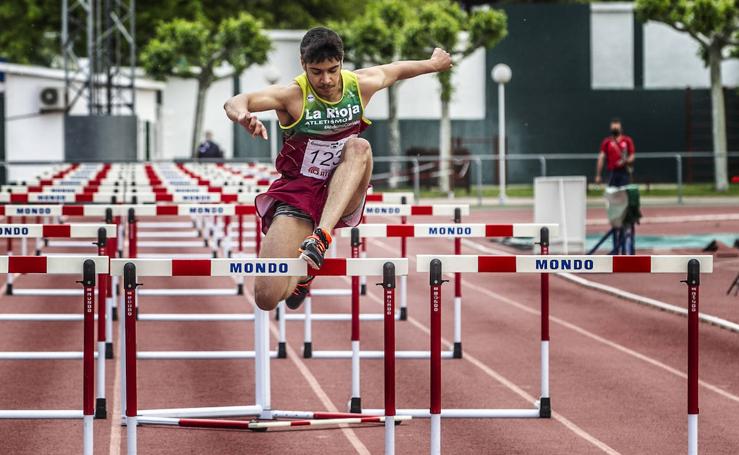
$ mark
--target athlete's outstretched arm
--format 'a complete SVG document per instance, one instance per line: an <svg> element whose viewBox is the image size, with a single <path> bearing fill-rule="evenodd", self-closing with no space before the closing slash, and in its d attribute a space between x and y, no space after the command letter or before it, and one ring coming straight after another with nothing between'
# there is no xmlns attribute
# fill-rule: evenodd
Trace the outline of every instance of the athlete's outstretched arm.
<svg viewBox="0 0 739 455"><path fill-rule="evenodd" d="M430 73L448 71L452 66L451 56L447 52L440 48L435 48L431 57L427 60L407 61L399 61L387 64L356 70L364 101L368 102L371 97L378 91L388 87L401 80L408 79L424 74Z"/></svg>
<svg viewBox="0 0 739 455"><path fill-rule="evenodd" d="M263 124L251 113L273 110L285 110L286 101L288 89L286 87L274 85L255 92L236 95L230 98L225 102L224 107L227 117L232 121L240 124L253 136L260 136L267 140L267 131Z"/></svg>

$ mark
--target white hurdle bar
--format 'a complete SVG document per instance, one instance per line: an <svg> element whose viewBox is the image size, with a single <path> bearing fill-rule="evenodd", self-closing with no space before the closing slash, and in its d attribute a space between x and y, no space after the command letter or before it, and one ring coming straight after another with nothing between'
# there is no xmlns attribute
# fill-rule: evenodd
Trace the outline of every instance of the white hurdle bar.
<svg viewBox="0 0 739 455"><path fill-rule="evenodd" d="M106 239L115 236L115 224L93 223L77 223L75 224L0 224L0 236L8 239L17 238L27 239L28 238L81 238L98 239L99 229L105 229ZM30 289L15 289L13 283L13 274L8 274L7 280L6 293L9 295L39 295L38 290ZM54 295L51 290L46 289L39 293L43 295ZM69 295L69 290L60 290L60 295ZM92 248L95 243L91 241L87 244L88 248ZM74 294L79 295L79 290L75 290Z"/></svg>
<svg viewBox="0 0 739 455"><path fill-rule="evenodd" d="M408 259L327 259L320 271L310 270L305 262L299 259L264 259L244 260L214 259L207 261L183 260L113 259L111 263L111 274L123 275L126 307L124 340L125 354L125 391L128 455L137 454L137 425L153 421L144 417L145 411L138 411L136 388L136 319L135 315L137 276L304 276L308 274L342 276L357 276L363 274L371 276L383 275L383 287L385 295L385 348L388 354L385 358L385 408L380 415L385 417L385 453L394 454L395 400L395 366L393 353L395 349L394 318L394 292L396 275L408 274ZM257 309L255 321L255 374L256 402L254 406L238 407L248 415L266 419L294 415L301 411L280 411L270 410L269 335L267 313ZM177 417L177 413L204 416L208 413L228 412L232 415L237 411L232 407L227 409L210 407L207 411L197 408L171 409L158 410L161 414L148 417ZM334 423L348 423L342 420Z"/></svg>
<svg viewBox="0 0 739 455"><path fill-rule="evenodd" d="M95 396L95 326L94 322L95 300L95 274L108 274L108 257L87 257L83 256L71 257L19 256L0 256L0 273L69 274L82 271L83 299L83 350L77 359L81 358L83 365L83 397L82 410L0 410L0 419L83 419L83 454L93 455L93 420L95 416L96 401ZM36 356L55 353L42 353L34 352ZM98 385L104 387L104 378ZM29 355L29 359L40 358Z"/></svg>
<svg viewBox="0 0 739 455"><path fill-rule="evenodd" d="M430 255L417 255L417 271L430 273L431 348L434 353L431 360L431 384L430 411L421 415L415 414L415 410L398 410L399 414L431 418L431 455L439 454L441 445L441 417L469 418L496 417L542 417L538 412L542 409L529 410L441 409L441 297L442 276L443 272L505 273L687 273L689 315L688 323L688 454L697 455L698 439L697 431L699 382L698 373L699 288L701 272L709 273L713 272L713 257L706 255L600 256L577 255L485 256L466 255L462 256ZM372 414L372 409L364 411Z"/></svg>
<svg viewBox="0 0 739 455"><path fill-rule="evenodd" d="M365 221L367 217L378 216L400 216L401 224L407 224L407 216L452 216L455 223L459 223L462 221L461 216L469 216L469 204L463 204L408 205L408 201L412 201L412 197L401 196L398 203L377 203L369 202L365 204L362 220L362 224L366 224ZM401 282L401 291L400 320L407 320L407 291L405 283ZM407 237L401 237L401 257L406 257L407 243ZM366 257L366 242L364 238L360 239L361 251L360 257ZM366 290L366 277L361 277L360 288L361 294L365 296ZM462 253L456 249L461 248L460 240L455 239L455 254Z"/></svg>

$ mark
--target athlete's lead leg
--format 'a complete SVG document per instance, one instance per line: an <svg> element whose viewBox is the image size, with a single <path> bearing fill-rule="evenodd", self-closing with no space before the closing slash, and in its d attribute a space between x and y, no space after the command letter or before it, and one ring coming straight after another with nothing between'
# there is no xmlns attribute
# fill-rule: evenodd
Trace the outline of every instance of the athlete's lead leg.
<svg viewBox="0 0 739 455"><path fill-rule="evenodd" d="M341 162L334 171L329 187L329 194L318 226L329 232L335 227L339 219L352 213L357 210L364 199L371 178L373 166L371 148L369 142L361 138L352 138L346 142L342 155Z"/></svg>
<svg viewBox="0 0 739 455"><path fill-rule="evenodd" d="M330 233L342 217L349 215L361 208L372 173L371 145L364 139L353 138L347 141L342 152L341 162L334 171L329 184L327 199L318 226L312 234L306 238L300 246L301 258L307 261L311 267L318 269L322 266L325 252L331 244L331 237Z"/></svg>

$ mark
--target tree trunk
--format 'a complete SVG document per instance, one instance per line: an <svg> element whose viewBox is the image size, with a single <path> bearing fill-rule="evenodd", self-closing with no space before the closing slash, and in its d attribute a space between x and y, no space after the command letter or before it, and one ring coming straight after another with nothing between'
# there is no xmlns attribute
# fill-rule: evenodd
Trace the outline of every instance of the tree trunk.
<svg viewBox="0 0 739 455"><path fill-rule="evenodd" d="M192 140L191 147L191 152L193 157L197 157L197 151L200 139L203 133L203 124L205 95L210 84L208 81L198 79L197 94L196 106L194 119Z"/></svg>
<svg viewBox="0 0 739 455"><path fill-rule="evenodd" d="M724 98L721 77L721 49L717 46L711 46L709 49L709 59L711 90L712 114L712 131L714 155L714 168L715 186L717 191L727 191L728 187L727 140Z"/></svg>
<svg viewBox="0 0 739 455"><path fill-rule="evenodd" d="M450 107L450 102L442 99L439 142L440 146L439 179L439 186L441 191L447 193L450 191L450 178L451 140L451 130Z"/></svg>
<svg viewBox="0 0 739 455"><path fill-rule="evenodd" d="M392 158L396 158L401 156L400 137L399 121L397 113L397 106L398 84L393 84L388 89L389 128L389 153ZM403 164L399 161L391 161L390 166L390 178L388 182L390 188L397 188L398 184L398 178Z"/></svg>

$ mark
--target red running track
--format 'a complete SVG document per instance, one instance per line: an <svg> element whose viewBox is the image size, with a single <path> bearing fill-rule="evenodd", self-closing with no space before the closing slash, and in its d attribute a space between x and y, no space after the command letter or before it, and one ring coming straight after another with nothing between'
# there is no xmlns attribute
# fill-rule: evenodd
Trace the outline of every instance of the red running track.
<svg viewBox="0 0 739 455"><path fill-rule="evenodd" d="M685 453L686 438L686 366L687 320L683 317L641 306L551 277L551 392L554 418L550 420L443 420L442 448L445 453L567 454L576 453ZM529 407L539 390L539 354L538 277L534 275L466 275L463 290L463 360L443 360L443 407ZM248 431L147 427L139 428L140 453L382 453L383 427L334 429L295 429L254 433ZM253 361L140 361L139 369L141 408L248 404L253 401ZM701 385L700 453L729 454L738 452L739 367L735 360L739 354L738 334L701 323ZM350 390L349 360L301 359L302 323L288 321L288 359L272 360L272 402L274 408L344 411ZM73 407L81 398L81 375L71 362L5 362L0 371L0 408L29 407ZM250 349L253 341L250 322L141 322L138 329L142 350ZM81 423L77 422L3 422L0 431L5 453L79 453L81 449ZM70 323L36 323L6 327L0 333L2 350L73 350L81 344L81 332ZM428 276L413 274L409 278L409 321L396 324L398 349L428 349ZM220 297L141 298L141 312L250 312L249 295ZM398 407L428 407L428 360L397 360ZM614 285L633 285L632 291L658 296L672 304L683 304L686 290L678 275L665 276L665 283L637 274L612 284L608 275L595 278ZM77 309L76 298L0 297L3 312L73 312ZM396 428L397 453L428 453L429 421L418 419ZM315 322L314 349L349 349L350 325L345 322ZM125 430L112 418L96 422L96 454L125 453ZM363 404L374 407L382 405L382 362L375 360L362 360ZM144 287L230 286L230 279L180 278L173 280L147 279ZM419 253L450 253L453 244L423 239L408 241L409 257ZM362 322L362 349L382 349L382 323ZM446 340L452 339L451 309L452 285L445 285L442 333ZM398 240L369 241L370 256L398 255ZM314 311L349 311L348 298L315 299ZM371 295L362 299L364 310L381 312L381 290L369 285ZM712 276L704 276L701 288L703 310L711 305ZM108 381L109 416L120 412L120 402ZM498 211L473 214L469 221L499 222ZM316 287L349 286L349 280L320 278ZM66 277L55 277L33 286L70 286ZM108 360L108 378L114 377L116 362ZM17 287L29 282L29 277L19 277ZM463 254L480 253L464 245ZM497 244L481 241L482 246L500 248Z"/></svg>

